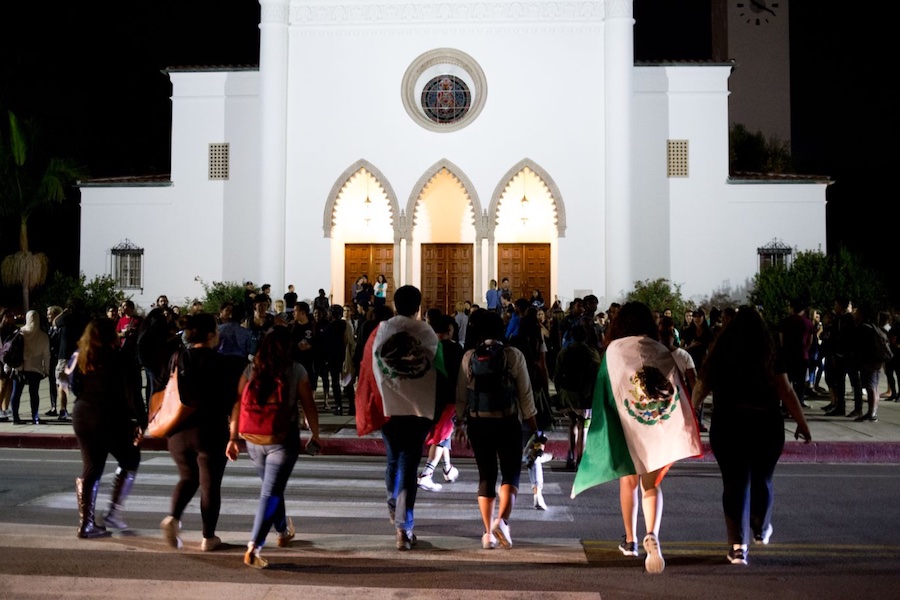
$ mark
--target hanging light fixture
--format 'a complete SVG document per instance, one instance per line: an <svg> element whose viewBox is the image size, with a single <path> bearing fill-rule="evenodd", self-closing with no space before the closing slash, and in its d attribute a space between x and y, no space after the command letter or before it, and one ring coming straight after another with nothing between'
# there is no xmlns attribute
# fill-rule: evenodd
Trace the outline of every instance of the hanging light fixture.
<svg viewBox="0 0 900 600"><path fill-rule="evenodd" d="M525 172L523 169L522 174L522 182L523 192L522 197L520 201L521 209L521 219L524 227L527 222L528 218L525 214L528 208L529 199L527 198L526 189Z"/></svg>
<svg viewBox="0 0 900 600"><path fill-rule="evenodd" d="M369 212L370 208L372 204L371 200L369 196L369 173L363 168L363 172L366 182L366 194L364 202L364 207L365 211L364 215L364 220L367 228L371 219Z"/></svg>

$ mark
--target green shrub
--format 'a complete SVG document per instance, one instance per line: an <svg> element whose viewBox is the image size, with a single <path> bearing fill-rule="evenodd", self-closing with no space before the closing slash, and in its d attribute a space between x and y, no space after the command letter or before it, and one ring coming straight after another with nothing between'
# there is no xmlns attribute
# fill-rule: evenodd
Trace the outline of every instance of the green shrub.
<svg viewBox="0 0 900 600"><path fill-rule="evenodd" d="M680 324L680 318L686 310L693 308L681 295L681 284L674 284L664 277L653 280L636 281L633 290L626 295L626 302L638 301L644 303L652 310L661 313L666 309L671 309L676 324Z"/></svg>
<svg viewBox="0 0 900 600"><path fill-rule="evenodd" d="M220 308L225 301L229 300L233 302L237 305L242 305L244 301L244 295L245 289L243 285L238 282L223 282L213 281L210 285L201 279L197 278L204 290L205 296L202 300L204 307L204 311L214 314L218 314Z"/></svg>
<svg viewBox="0 0 900 600"><path fill-rule="evenodd" d="M77 278L65 275L58 271L55 271L49 282L38 293L34 305L35 309L45 311L48 306L56 305L63 307L70 298L80 298L84 303L86 309L93 316L105 316L107 306L117 306L123 301L129 298L121 290L117 289L115 279L110 275L97 276L88 281L83 273Z"/></svg>
<svg viewBox="0 0 900 600"><path fill-rule="evenodd" d="M831 310L836 296L847 295L855 305L863 304L877 311L887 308L887 295L880 275L863 264L859 256L842 248L836 255L828 256L819 251L808 251L798 253L789 267L775 266L764 269L754 277L753 288L748 299L755 305L761 307L764 318L773 326L786 316L789 302L796 297L807 305L823 310Z"/></svg>

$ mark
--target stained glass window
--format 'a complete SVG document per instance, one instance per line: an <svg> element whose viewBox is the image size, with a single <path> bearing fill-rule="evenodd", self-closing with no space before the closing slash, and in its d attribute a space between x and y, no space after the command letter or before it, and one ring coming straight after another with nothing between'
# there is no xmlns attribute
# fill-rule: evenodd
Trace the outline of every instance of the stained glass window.
<svg viewBox="0 0 900 600"><path fill-rule="evenodd" d="M457 76L451 75L441 75L433 78L425 84L421 94L421 105L427 117L438 124L453 123L464 117L471 107L471 93L465 82Z"/></svg>

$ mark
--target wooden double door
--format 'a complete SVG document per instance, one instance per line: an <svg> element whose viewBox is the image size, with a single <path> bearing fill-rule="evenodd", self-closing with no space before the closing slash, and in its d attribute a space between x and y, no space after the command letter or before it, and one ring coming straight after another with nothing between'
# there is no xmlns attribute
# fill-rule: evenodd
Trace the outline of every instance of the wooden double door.
<svg viewBox="0 0 900 600"><path fill-rule="evenodd" d="M513 303L517 298L523 297L530 300L534 289L540 290L546 306L550 306L553 301L550 288L551 270L551 249L550 244L542 244L500 243L498 247L498 275L497 280L499 284L504 277L510 279L510 289Z"/></svg>
<svg viewBox="0 0 900 600"><path fill-rule="evenodd" d="M452 315L456 303L468 300L477 303L473 297L473 246L469 244L421 244L421 276L423 300L422 308L423 314L430 308L438 308L445 314Z"/></svg>
<svg viewBox="0 0 900 600"><path fill-rule="evenodd" d="M344 304L353 302L351 295L351 287L362 274L366 274L370 284L374 285L378 275L383 274L388 282L387 297L387 304L391 305L393 293L396 288L393 276L394 268L394 244L345 244Z"/></svg>

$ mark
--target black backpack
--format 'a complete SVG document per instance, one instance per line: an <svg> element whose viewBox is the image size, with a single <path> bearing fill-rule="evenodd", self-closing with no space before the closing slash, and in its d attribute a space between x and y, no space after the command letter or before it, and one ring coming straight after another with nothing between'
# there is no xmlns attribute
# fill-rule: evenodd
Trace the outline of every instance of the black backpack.
<svg viewBox="0 0 900 600"><path fill-rule="evenodd" d="M0 362L8 366L13 369L17 369L22 367L24 363L24 338L20 330L17 329L11 336L0 345Z"/></svg>
<svg viewBox="0 0 900 600"><path fill-rule="evenodd" d="M509 416L518 413L518 392L507 362L505 346L499 342L495 341L489 344L483 343L476 347L471 357L469 368L473 378L474 389L468 389L468 409L470 414L491 413Z"/></svg>

